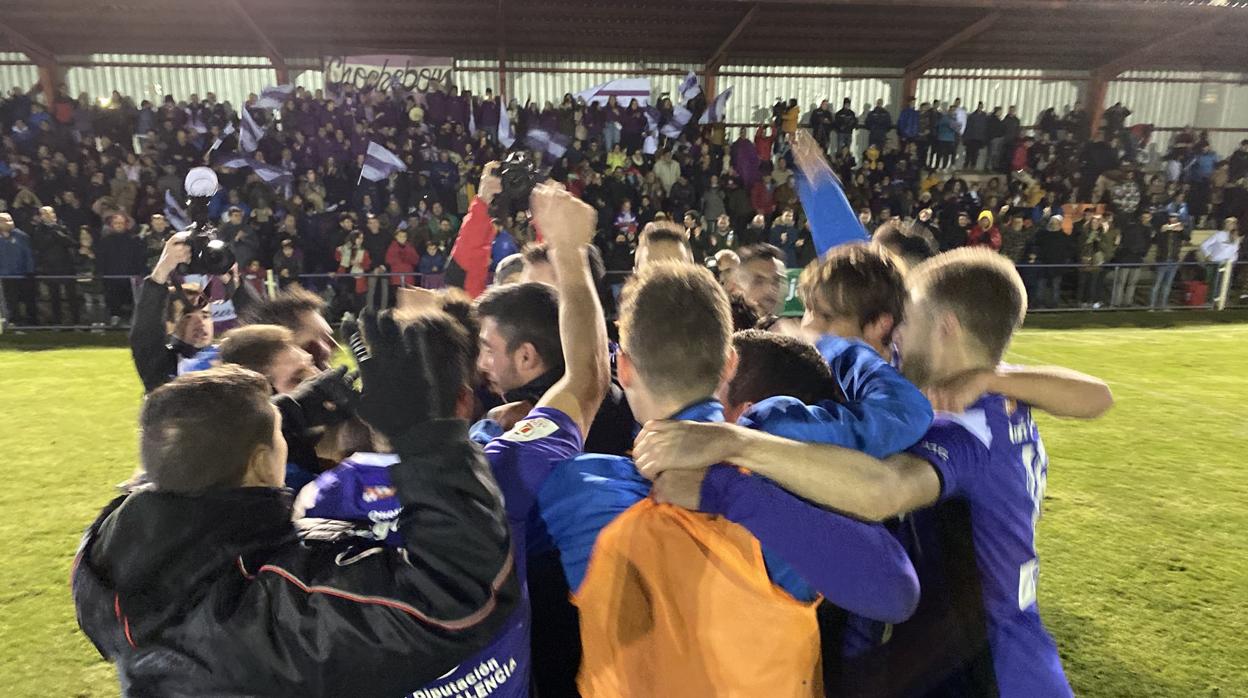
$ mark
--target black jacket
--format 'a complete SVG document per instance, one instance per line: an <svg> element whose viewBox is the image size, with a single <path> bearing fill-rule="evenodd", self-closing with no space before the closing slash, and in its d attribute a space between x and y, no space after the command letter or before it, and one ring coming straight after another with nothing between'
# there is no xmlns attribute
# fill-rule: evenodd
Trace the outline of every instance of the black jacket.
<svg viewBox="0 0 1248 698"><path fill-rule="evenodd" d="M402 461L389 470L403 508L399 518L403 547L384 546L352 535L347 523L308 519L292 525L289 491L265 488L242 488L195 496L145 490L112 501L86 532L71 574L78 623L104 658L116 663L123 693L128 696L402 696L414 691L487 645L516 606L519 596L502 499L479 448L469 442L465 422L438 419L413 428L395 444Z"/></svg>
<svg viewBox="0 0 1248 698"><path fill-rule="evenodd" d="M1113 263L1133 264L1142 263L1152 242L1154 232L1152 228L1139 222L1133 222L1125 227L1122 233L1118 248L1112 260Z"/></svg>
<svg viewBox="0 0 1248 698"><path fill-rule="evenodd" d="M158 283L147 277L139 291L135 305L129 337L133 360L137 371L144 385L145 394L176 377L179 358L191 358L200 350L167 334L164 310L170 294L170 287ZM240 314L256 300L249 286L239 283L232 296L236 313Z"/></svg>
<svg viewBox="0 0 1248 698"><path fill-rule="evenodd" d="M608 390L585 439L583 452L625 456L631 452L636 433L635 419L622 388L613 381ZM541 398L562 376L562 370L551 370L523 386L507 392L504 398L507 402L525 401L536 404Z"/></svg>
<svg viewBox="0 0 1248 698"><path fill-rule="evenodd" d="M37 272L49 275L75 275L76 257L79 242L63 225L56 223L51 225L38 222L32 226L32 242Z"/></svg>

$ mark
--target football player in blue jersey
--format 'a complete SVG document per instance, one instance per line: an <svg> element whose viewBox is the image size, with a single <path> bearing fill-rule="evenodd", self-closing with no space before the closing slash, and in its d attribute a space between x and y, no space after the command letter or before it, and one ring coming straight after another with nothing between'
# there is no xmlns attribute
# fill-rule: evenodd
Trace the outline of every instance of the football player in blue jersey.
<svg viewBox="0 0 1248 698"><path fill-rule="evenodd" d="M1017 373L1001 366L1001 360L1026 311L1026 294L1016 269L1005 259L988 251L969 249L938 256L916 267L907 279L909 287L900 334L906 376L934 396L936 405L960 410L939 415L925 436L907 452L882 461L853 450L791 441L735 426L664 422L646 425L636 451L639 466L649 477L673 469L700 468L709 463L728 462L748 468L815 502L871 520L882 520L951 500L966 504L987 652L986 665L958 689L961 693L1012 696L1071 695L1054 643L1041 623L1037 605L1038 560L1034 536L1045 488L1048 460L1032 415L1032 407L1066 416L1094 417L1113 405L1108 388L1096 379L1063 369L1035 369ZM907 690L938 691L939 685L917 679Z"/></svg>

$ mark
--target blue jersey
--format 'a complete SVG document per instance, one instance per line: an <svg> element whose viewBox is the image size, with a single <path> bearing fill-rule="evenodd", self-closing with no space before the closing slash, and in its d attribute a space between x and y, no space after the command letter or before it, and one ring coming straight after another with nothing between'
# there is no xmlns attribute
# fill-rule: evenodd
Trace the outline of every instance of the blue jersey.
<svg viewBox="0 0 1248 698"><path fill-rule="evenodd" d="M1061 666L1056 646L1042 624L1037 607L1038 556L1035 545L1035 531L1046 486L1048 460L1029 407L996 395L985 395L961 415L938 414L930 430L910 452L932 464L941 480L941 501L960 500L967 503L975 561L979 574L988 642L997 687L1001 696L1066 696L1073 695Z"/></svg>
<svg viewBox="0 0 1248 698"><path fill-rule="evenodd" d="M535 517L536 493L555 464L579 454L583 441L578 426L565 414L552 408L536 408L511 429L488 442L484 449L494 475L502 491L513 540L517 573L523 585L526 579L530 519ZM399 460L394 454L357 453L317 478L311 490L304 495L309 503L306 516L354 521L364 525L364 535L389 545L401 544L397 524L401 507L387 468ZM519 698L528 695L530 664L530 611L527 592L506 625L485 649L413 694L415 698L430 696L487 695L499 698ZM473 430L478 436L491 431L482 426Z"/></svg>

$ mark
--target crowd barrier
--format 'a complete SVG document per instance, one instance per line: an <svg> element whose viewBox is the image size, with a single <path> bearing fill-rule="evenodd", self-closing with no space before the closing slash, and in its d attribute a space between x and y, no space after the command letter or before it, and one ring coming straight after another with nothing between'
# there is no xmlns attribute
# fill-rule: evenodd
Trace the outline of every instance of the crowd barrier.
<svg viewBox="0 0 1248 698"><path fill-rule="evenodd" d="M1029 294L1029 312L1108 312L1124 310L1173 311L1248 307L1248 262L1217 264L1185 262L1097 265L1020 265L1018 269ZM97 331L128 328L135 299L142 284L142 276L0 276L0 331L62 330ZM269 271L262 276L247 275L241 280L261 296L272 296L295 283L324 297L334 318L345 312L357 312L365 306L386 307L394 305L396 286L436 289L444 286L444 275L411 273L362 274L304 274L295 279L279 279ZM798 270L789 270L783 315L801 315L801 307L797 295ZM627 272L607 272L606 287L616 295L628 276Z"/></svg>

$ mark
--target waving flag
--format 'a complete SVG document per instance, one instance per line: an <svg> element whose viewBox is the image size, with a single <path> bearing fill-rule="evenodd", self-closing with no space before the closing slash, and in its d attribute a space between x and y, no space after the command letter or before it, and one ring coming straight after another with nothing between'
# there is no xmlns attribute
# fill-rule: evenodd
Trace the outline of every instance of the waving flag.
<svg viewBox="0 0 1248 698"><path fill-rule="evenodd" d="M366 153L363 167L361 171L361 178L366 178L374 182L384 180L395 171L406 171L406 166L400 158L384 147L370 140Z"/></svg>
<svg viewBox="0 0 1248 698"><path fill-rule="evenodd" d="M713 102L710 104L699 120L698 124L707 124L724 122L726 118L726 105L733 92L733 88L729 87L714 98Z"/></svg>
<svg viewBox="0 0 1248 698"><path fill-rule="evenodd" d="M225 138L235 133L235 129L233 124L227 124L225 128L221 130L220 135L215 139L208 152L210 153L214 151L222 145L224 138Z"/></svg>
<svg viewBox="0 0 1248 698"><path fill-rule="evenodd" d="M277 166L252 160L249 164L251 168L261 179L272 187L276 187L293 181L293 172Z"/></svg>
<svg viewBox="0 0 1248 698"><path fill-rule="evenodd" d="M550 133L542 129L532 129L525 135L525 142L531 149L543 152L557 159L564 156L567 146L567 138L560 133Z"/></svg>
<svg viewBox="0 0 1248 698"><path fill-rule="evenodd" d="M263 88L260 95L255 104L256 107L267 109L279 109L291 95L296 87L292 84L283 84Z"/></svg>
<svg viewBox="0 0 1248 698"><path fill-rule="evenodd" d="M499 118L499 122L497 136L500 143L506 148L510 148L514 142L515 138L513 133L509 114L506 106L500 103Z"/></svg>
<svg viewBox="0 0 1248 698"><path fill-rule="evenodd" d="M201 114L194 112L188 107L183 107L183 111L188 115L188 127L200 135L208 132L208 129L203 122Z"/></svg>
<svg viewBox="0 0 1248 698"><path fill-rule="evenodd" d="M190 226L187 212L179 203L169 190L165 190L165 203L164 214L166 218L176 230L182 230Z"/></svg>
<svg viewBox="0 0 1248 698"><path fill-rule="evenodd" d="M218 166L239 169L250 167L252 162L250 158L238 153L223 153L213 158L213 163Z"/></svg>
<svg viewBox="0 0 1248 698"><path fill-rule="evenodd" d="M647 78L629 78L614 80L588 88L575 94L575 98L584 100L587 105L594 103L604 106L610 97L614 96L621 107L627 107L632 99L636 99L641 107L649 104L651 91L651 81Z"/></svg>
<svg viewBox="0 0 1248 698"><path fill-rule="evenodd" d="M686 102L701 93L702 89L696 75L693 71L689 71L678 87L679 100L682 104Z"/></svg>
<svg viewBox="0 0 1248 698"><path fill-rule="evenodd" d="M679 105L674 105L672 115L668 122L662 126L659 133L669 138L679 138L685 127L692 118L692 112Z"/></svg>
<svg viewBox="0 0 1248 698"><path fill-rule="evenodd" d="M249 109L245 105L240 108L239 142L240 148L243 152L253 152L257 149L259 141L264 135L264 129L256 123L250 113Z"/></svg>

